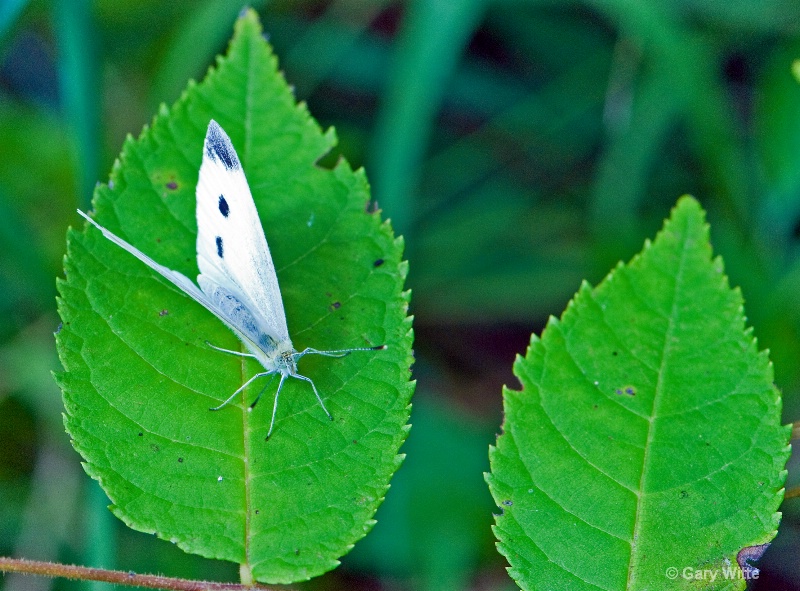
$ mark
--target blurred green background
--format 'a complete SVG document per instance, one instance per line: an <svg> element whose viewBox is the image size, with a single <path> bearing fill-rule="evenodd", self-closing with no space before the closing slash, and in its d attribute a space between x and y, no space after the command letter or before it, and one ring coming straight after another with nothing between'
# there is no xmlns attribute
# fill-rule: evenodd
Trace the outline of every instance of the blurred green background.
<svg viewBox="0 0 800 591"><path fill-rule="evenodd" d="M341 146L322 163L333 163L339 154L367 169L376 201L406 240L415 321L418 386L405 464L397 474L374 529L332 573L298 587L311 590L514 590L489 531L494 507L481 475L488 469L487 448L501 428L501 385L516 386L510 364L551 315L559 315L583 278L596 284L618 260L631 258L657 230L680 194L693 193L708 211L715 251L723 256L733 285L740 286L760 347L770 349L787 422L800 417L800 85L791 73L800 63L800 4L795 0L415 0L253 1L287 78L323 126L336 126ZM49 373L58 366L52 334L57 328L54 278L60 274L67 225L79 223L75 207L88 208L94 184L105 180L126 134L138 135L162 102L173 103L190 78L201 79L216 54L224 51L241 4L228 1L0 0L0 554L182 576L235 581L236 566L187 556L168 543L127 529L107 511L105 494L83 472L61 424L61 400ZM800 500L787 500L780 533L762 562L758 590L800 589ZM77 583L8 576L0 580L3 590L77 589ZM800 465L791 461L788 485L800 484Z"/></svg>

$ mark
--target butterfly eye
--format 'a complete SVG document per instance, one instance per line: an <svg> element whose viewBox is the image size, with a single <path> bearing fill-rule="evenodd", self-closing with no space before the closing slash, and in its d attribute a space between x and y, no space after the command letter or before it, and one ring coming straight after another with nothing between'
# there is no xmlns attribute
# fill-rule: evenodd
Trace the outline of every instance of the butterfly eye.
<svg viewBox="0 0 800 591"><path fill-rule="evenodd" d="M220 258L223 258L223 241L221 237L217 235L216 239L217 253Z"/></svg>
<svg viewBox="0 0 800 591"><path fill-rule="evenodd" d="M226 218L228 217L230 210L228 204L223 195L220 195L219 198L218 207L221 214Z"/></svg>

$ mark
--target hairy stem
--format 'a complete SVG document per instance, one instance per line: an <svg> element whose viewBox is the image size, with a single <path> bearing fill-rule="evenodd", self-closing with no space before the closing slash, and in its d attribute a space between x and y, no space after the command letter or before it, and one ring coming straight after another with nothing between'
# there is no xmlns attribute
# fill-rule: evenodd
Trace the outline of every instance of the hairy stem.
<svg viewBox="0 0 800 591"><path fill-rule="evenodd" d="M270 588L255 584L249 585L191 580L152 575L137 574L131 571L127 572L62 564L50 562L0 557L0 572L13 572L53 577L107 582L122 585L177 591L270 591Z"/></svg>

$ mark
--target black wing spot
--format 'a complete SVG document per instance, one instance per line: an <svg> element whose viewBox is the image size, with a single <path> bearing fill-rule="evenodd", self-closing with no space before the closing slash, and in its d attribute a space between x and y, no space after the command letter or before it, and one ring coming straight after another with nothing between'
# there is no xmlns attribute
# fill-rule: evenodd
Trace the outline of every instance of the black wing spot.
<svg viewBox="0 0 800 591"><path fill-rule="evenodd" d="M217 253L220 258L223 258L223 241L221 237L217 235L216 239Z"/></svg>
<svg viewBox="0 0 800 591"><path fill-rule="evenodd" d="M226 219L229 215L230 210L228 204L223 195L219 195L219 201L218 206L220 212Z"/></svg>
<svg viewBox="0 0 800 591"><path fill-rule="evenodd" d="M206 139L206 152L209 158L221 161L227 171L238 170L241 168L238 158L229 138L218 124L212 120L209 124Z"/></svg>

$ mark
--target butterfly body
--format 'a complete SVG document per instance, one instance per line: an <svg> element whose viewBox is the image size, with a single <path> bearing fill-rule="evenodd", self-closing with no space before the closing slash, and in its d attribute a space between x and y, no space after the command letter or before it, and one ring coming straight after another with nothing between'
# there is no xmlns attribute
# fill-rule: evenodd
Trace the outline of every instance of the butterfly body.
<svg viewBox="0 0 800 591"><path fill-rule="evenodd" d="M104 236L142 261L215 315L239 338L248 352L236 351L210 346L220 351L257 360L265 370L252 376L224 402L211 410L221 409L258 377L280 374L280 382L276 392L268 439L274 427L279 394L285 379L291 377L308 382L327 416L331 418L312 380L298 373L297 362L305 354L317 354L332 357L341 357L351 352L383 349L383 346L324 351L311 348L298 352L290 340L285 313L274 265L252 196L239 159L228 136L213 119L209 124L205 140L196 193L198 234L196 244L199 273L196 284L184 275L161 265L81 212L79 213L102 232ZM261 395L248 408L253 408Z"/></svg>

